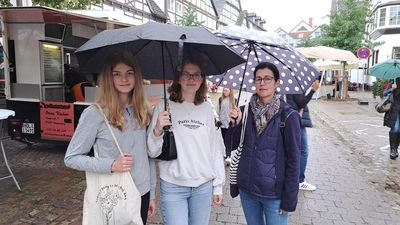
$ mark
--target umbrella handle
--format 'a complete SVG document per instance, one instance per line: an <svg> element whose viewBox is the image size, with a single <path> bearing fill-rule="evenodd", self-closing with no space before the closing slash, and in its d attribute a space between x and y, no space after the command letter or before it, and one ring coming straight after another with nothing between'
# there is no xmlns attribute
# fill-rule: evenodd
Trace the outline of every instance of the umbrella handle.
<svg viewBox="0 0 400 225"><path fill-rule="evenodd" d="M237 121L238 117L232 117L230 118L234 119L235 122L234 123L235 127L237 125Z"/></svg>

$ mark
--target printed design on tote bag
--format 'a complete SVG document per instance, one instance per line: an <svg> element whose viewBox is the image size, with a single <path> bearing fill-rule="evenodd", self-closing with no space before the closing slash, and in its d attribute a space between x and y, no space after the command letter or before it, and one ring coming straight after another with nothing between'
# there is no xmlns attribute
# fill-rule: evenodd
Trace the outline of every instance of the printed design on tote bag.
<svg viewBox="0 0 400 225"><path fill-rule="evenodd" d="M102 210L103 216L104 221L105 219L105 224L110 225L114 218L113 216L114 214L114 207L118 205L119 201L127 200L126 192L122 186L114 184L110 184L112 185L107 185L101 188L98 193L96 200L96 202L100 202Z"/></svg>

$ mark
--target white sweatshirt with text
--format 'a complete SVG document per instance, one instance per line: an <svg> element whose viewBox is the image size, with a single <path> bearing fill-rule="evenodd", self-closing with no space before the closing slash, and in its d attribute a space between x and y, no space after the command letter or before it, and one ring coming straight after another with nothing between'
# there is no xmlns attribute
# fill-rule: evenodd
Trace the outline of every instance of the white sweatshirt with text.
<svg viewBox="0 0 400 225"><path fill-rule="evenodd" d="M216 130L213 111L211 105L206 102L196 106L192 103L187 102L179 103L169 101L170 112L177 150L178 159L169 161L159 161L160 178L172 184L189 187L197 187L213 179L213 195L222 195L225 182L225 169L223 156L223 152L219 143L216 135L219 135ZM162 99L154 106L152 120L148 130L148 152L150 157L156 157L161 154L161 149L163 142L163 135L156 137L154 136L153 129L156 124L159 113L164 111L164 100Z"/></svg>

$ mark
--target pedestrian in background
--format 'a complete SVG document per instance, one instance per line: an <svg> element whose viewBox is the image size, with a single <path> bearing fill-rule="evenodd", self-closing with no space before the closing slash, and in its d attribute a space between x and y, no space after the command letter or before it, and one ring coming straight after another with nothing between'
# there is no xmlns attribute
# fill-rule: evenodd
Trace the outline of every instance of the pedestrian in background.
<svg viewBox="0 0 400 225"><path fill-rule="evenodd" d="M312 122L307 104L309 103L312 98L313 94L319 89L320 85L319 80L315 80L312 85L310 90L307 95L303 94L287 94L286 96L287 102L294 110L298 111L301 116L302 123L301 128L301 143L300 164L299 187L300 190L306 190L310 191L317 190L315 186L308 183L305 179L305 172L307 164L309 152L307 132L306 127L313 127Z"/></svg>
<svg viewBox="0 0 400 225"><path fill-rule="evenodd" d="M220 119L221 124L220 122L221 133L224 141L225 143L225 138L229 125L230 120L229 115L232 109L235 107L237 100L234 96L234 94L233 89L228 88L224 87L223 90L221 97L219 97L218 101L217 112ZM231 149L225 147L225 157L226 157L225 161L226 165L230 165L231 161Z"/></svg>
<svg viewBox="0 0 400 225"><path fill-rule="evenodd" d="M143 224L146 224L147 218L153 215L156 207L155 203L156 171L154 159L149 158L147 152L146 129L151 119L151 110L145 96L140 68L135 58L129 52L114 52L108 56L101 74L99 78L99 93L96 101L104 110L114 133L124 155L121 155L99 109L96 106L92 105L85 109L80 117L78 125L70 142L64 159L66 166L78 170L108 174L115 172L124 172L129 171L137 188L141 195L141 215ZM98 153L98 158L93 157L88 155L93 145Z"/></svg>
<svg viewBox="0 0 400 225"><path fill-rule="evenodd" d="M149 155L153 157L160 155L163 141L163 127L172 125L177 151L177 160L159 161L160 179L161 206L164 224L177 225L209 225L211 206L217 207L222 204L223 192L223 186L225 182L225 171L222 151L217 138L213 111L211 105L205 101L207 90L204 68L198 59L187 58L182 61L182 72L176 72L172 84L168 89L170 96L168 101L169 107L169 112L164 110L164 100L160 100L154 108L152 119L148 132Z"/></svg>
<svg viewBox="0 0 400 225"><path fill-rule="evenodd" d="M400 84L400 78L396 78L394 83L392 80L391 82L383 93L385 97L389 94L393 95L394 102L392 106L389 111L385 113L384 118L384 125L390 128L391 128L389 132L390 155L390 159L395 159L399 156L398 151L398 149L400 141L400 90L398 87Z"/></svg>
<svg viewBox="0 0 400 225"><path fill-rule="evenodd" d="M241 155L237 169L237 184L241 201L245 216L248 225L288 225L289 213L295 211L297 203L299 170L301 118L298 113L285 102L280 99L280 95L275 92L280 83L278 69L274 64L267 62L262 62L255 67L254 74L254 83L257 91L250 99L243 145ZM236 149L239 144L244 106L233 108L230 114L231 124L227 133L227 146ZM281 130L281 118L285 123L285 127Z"/></svg>

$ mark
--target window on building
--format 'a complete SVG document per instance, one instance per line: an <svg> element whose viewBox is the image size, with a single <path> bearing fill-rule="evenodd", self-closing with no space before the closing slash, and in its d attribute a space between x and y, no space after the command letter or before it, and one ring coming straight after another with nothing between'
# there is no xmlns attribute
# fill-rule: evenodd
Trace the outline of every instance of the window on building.
<svg viewBox="0 0 400 225"><path fill-rule="evenodd" d="M207 9L206 8L206 4L204 0L200 2L202 3L201 4L200 8L203 10Z"/></svg>
<svg viewBox="0 0 400 225"><path fill-rule="evenodd" d="M301 32L298 36L299 38L303 38L304 36L303 32L302 34Z"/></svg>
<svg viewBox="0 0 400 225"><path fill-rule="evenodd" d="M279 35L282 39L286 40L286 34L279 34Z"/></svg>
<svg viewBox="0 0 400 225"><path fill-rule="evenodd" d="M182 3L178 2L176 2L176 12L178 15L182 15L183 11L182 9L183 9Z"/></svg>
<svg viewBox="0 0 400 225"><path fill-rule="evenodd" d="M390 7L390 12L389 25L399 25L400 23L400 6L396 6L398 7Z"/></svg>
<svg viewBox="0 0 400 225"><path fill-rule="evenodd" d="M392 59L400 59L400 47L393 47L393 54Z"/></svg>
<svg viewBox="0 0 400 225"><path fill-rule="evenodd" d="M169 0L168 3L168 10L174 12L175 12L175 0Z"/></svg>
<svg viewBox="0 0 400 225"><path fill-rule="evenodd" d="M374 30L376 27L378 20L377 22L378 18L378 12L377 10L374 14L374 21L372 25L371 30Z"/></svg>
<svg viewBox="0 0 400 225"><path fill-rule="evenodd" d="M386 14L386 8L382 8L381 10L380 8L380 14L379 23L379 27L384 26L385 26Z"/></svg>

